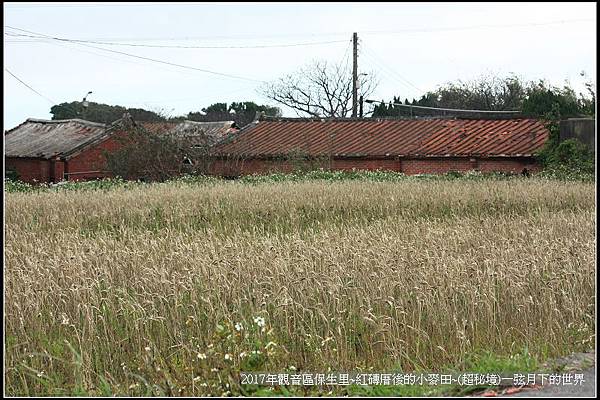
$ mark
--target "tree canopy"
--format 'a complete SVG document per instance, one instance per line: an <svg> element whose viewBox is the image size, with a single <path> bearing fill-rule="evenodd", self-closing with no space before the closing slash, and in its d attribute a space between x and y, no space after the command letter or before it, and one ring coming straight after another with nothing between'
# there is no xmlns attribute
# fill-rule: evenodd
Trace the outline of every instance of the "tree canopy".
<svg viewBox="0 0 600 400"><path fill-rule="evenodd" d="M138 108L127 108L120 106L115 106L93 102L89 102L88 107L84 107L82 102L76 101L68 103L63 103L53 106L50 111L52 115L52 120L71 119L82 119L94 122L109 124L121 118L125 113L129 113L135 121L154 122L166 121L166 118L158 113Z"/></svg>
<svg viewBox="0 0 600 400"><path fill-rule="evenodd" d="M520 111L523 116L544 117L550 113L556 117L565 118L594 115L595 111L595 90L591 83L586 83L587 93L577 93L567 83L563 88L554 86L542 80L526 82L513 75L503 78L487 75L471 81L460 81L448 83L433 91L428 92L418 100L413 99L411 103L406 98L404 104L429 107L476 110L500 111L515 110ZM402 102L400 96L394 96L393 100L387 104L383 102L376 105L373 110L373 117L400 116L412 115L410 108L399 106ZM439 116L439 111L433 111L413 109L412 113L416 115L422 113L431 114L436 112Z"/></svg>
<svg viewBox="0 0 600 400"><path fill-rule="evenodd" d="M259 105L253 102L232 102L229 106L225 103L215 103L201 110L203 112L189 112L186 118L193 121L205 122L231 120L235 121L237 125L241 127L247 125L255 119L257 112L261 112L268 116L278 117L281 116L281 111L279 108L266 105Z"/></svg>
<svg viewBox="0 0 600 400"><path fill-rule="evenodd" d="M259 105L253 102L233 102L229 106L225 103L215 103L202 109L202 112L191 112L184 116L169 117L164 111L152 111L139 108L129 108L98 103L89 102L88 107L84 107L81 101L67 102L53 106L50 111L53 120L70 119L82 119L94 122L109 124L121 118L125 113L129 113L134 121L151 122L180 121L187 119L195 121L208 122L228 120L233 120L240 126L244 126L253 120L257 112L263 112L268 116L282 116L279 108L266 105Z"/></svg>

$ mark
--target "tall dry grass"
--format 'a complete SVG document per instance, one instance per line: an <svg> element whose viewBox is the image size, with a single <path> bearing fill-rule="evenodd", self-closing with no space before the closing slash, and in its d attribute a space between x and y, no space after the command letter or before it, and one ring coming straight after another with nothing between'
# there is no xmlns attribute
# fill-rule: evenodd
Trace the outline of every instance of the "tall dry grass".
<svg viewBox="0 0 600 400"><path fill-rule="evenodd" d="M593 184L528 180L480 182L407 182L403 183L321 182L264 184L253 186L234 183L191 187L170 185L104 192L15 193L6 195L5 258L6 388L7 394L128 393L202 394L233 390L235 373L253 368L280 371L290 367L317 372L396 368L437 370L447 365L460 365L468 354L483 349L507 355L527 347L532 354L547 357L592 347L595 316L595 209ZM266 319L264 330L256 322L256 316ZM250 360L248 353L259 351L261 357Z"/></svg>

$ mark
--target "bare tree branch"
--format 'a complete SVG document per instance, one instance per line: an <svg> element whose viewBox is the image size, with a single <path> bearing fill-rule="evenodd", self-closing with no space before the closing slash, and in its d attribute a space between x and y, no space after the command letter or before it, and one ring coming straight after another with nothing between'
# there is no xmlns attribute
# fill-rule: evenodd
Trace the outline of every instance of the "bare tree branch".
<svg viewBox="0 0 600 400"><path fill-rule="evenodd" d="M324 61L315 61L311 64L300 69L297 73L283 77L276 81L265 84L258 90L266 97L292 109L300 116L323 117L347 117L352 108L352 74L350 68L341 64L331 65ZM359 75L359 83L360 91L365 98L375 91L378 82L373 74Z"/></svg>

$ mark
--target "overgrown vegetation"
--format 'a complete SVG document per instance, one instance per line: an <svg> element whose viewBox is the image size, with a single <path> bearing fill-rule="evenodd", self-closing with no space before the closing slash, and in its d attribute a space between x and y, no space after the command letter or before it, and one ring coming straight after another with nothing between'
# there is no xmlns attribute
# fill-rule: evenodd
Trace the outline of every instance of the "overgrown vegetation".
<svg viewBox="0 0 600 400"><path fill-rule="evenodd" d="M562 87L557 87L543 80L527 82L515 75L500 77L492 75L485 75L470 81L448 82L437 89L427 93L417 100L410 101L406 98L403 103L401 96L394 96L393 101L388 104L384 102L375 105L372 113L373 117L409 116L418 115L442 115L438 110L427 110L398 106L397 104L458 109L498 111L513 110L521 111L522 116L538 118L546 118L549 112L564 118L588 116L595 117L595 85L589 81L585 84L587 93L577 93L570 85L566 84ZM463 117L468 114L460 113L455 116ZM444 112L443 115L453 115L452 112Z"/></svg>
<svg viewBox="0 0 600 400"><path fill-rule="evenodd" d="M178 177L184 174L207 174L211 163L209 156L211 143L209 138L200 130L195 131L192 127L186 131L168 132L167 130L159 132L149 132L141 125L130 125L126 127L125 134L118 138L120 145L118 149L104 152L104 156L106 160L107 169L115 176L129 180L141 180L149 182L160 182Z"/></svg>
<svg viewBox="0 0 600 400"><path fill-rule="evenodd" d="M592 348L595 336L595 195L593 183L531 178L477 180L434 177L425 179L381 172L343 173L356 179L334 180L342 174L320 171L298 176L299 182L245 180L228 182L196 177L164 183L144 184L114 180L111 191L97 192L105 182L85 183L96 190L46 188L24 193L7 193L5 208L5 391L10 395L145 395L396 394L424 394L424 387L352 387L332 389L243 387L239 384L239 371L405 371L532 369L543 359ZM440 393L457 394L456 388L440 388Z"/></svg>
<svg viewBox="0 0 600 400"><path fill-rule="evenodd" d="M347 171L306 168L298 168L292 172L248 175L242 176L233 181L225 180L219 177L210 176L199 174L184 174L161 183L126 180L118 177L89 181L69 181L56 184L31 184L15 180L4 180L4 191L8 193L27 192L105 190L121 188L129 189L155 185L166 185L173 184L179 186L205 184L209 183L230 184L238 183L251 184L286 182L328 181L335 182L349 181L382 182L440 181L450 181L455 180L472 181L526 180L530 179L515 173L469 171L464 173L452 172L445 174L429 174L407 175L393 171L379 170L368 171L364 170L351 170ZM535 175L539 179L573 181L594 182L595 175L571 169L545 171ZM300 166L306 167L301 157ZM309 161L308 165L312 166L313 161Z"/></svg>
<svg viewBox="0 0 600 400"><path fill-rule="evenodd" d="M511 110L521 111L521 116L539 118L545 120L550 133L549 139L543 148L538 153L538 157L544 168L543 175L563 179L590 179L594 174L594 154L583 144L575 139L571 139L559 142L559 120L575 117L595 117L596 87L589 81L585 84L587 93L578 93L566 83L562 88L554 86L542 80L527 82L513 75L503 78L492 76L484 76L471 81L450 82L412 102L405 99L404 104L432 107L496 111ZM412 109L395 105L402 102L399 95L389 104L382 103L374 106L373 117L425 115L440 115L439 111L431 110ZM461 113L458 117L466 115Z"/></svg>
<svg viewBox="0 0 600 400"><path fill-rule="evenodd" d="M594 179L595 175L595 155L587 146L576 139L569 139L560 141L560 121L563 116L560 104L554 103L551 107L551 111L546 113L543 118L549 133L549 138L541 149L537 152L536 156L544 169L543 175L549 177L556 177L564 179L580 179L585 180Z"/></svg>

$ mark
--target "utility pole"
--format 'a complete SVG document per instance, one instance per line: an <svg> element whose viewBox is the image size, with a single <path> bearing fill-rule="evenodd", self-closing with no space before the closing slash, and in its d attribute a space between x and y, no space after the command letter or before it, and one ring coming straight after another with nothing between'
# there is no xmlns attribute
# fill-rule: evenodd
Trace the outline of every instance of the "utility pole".
<svg viewBox="0 0 600 400"><path fill-rule="evenodd" d="M353 86L352 99L353 103L352 112L352 117L356 118L357 114L358 103L357 92L358 74L357 61L358 55L357 51L358 41L358 37L356 31L353 34L353 69L352 80Z"/></svg>
<svg viewBox="0 0 600 400"><path fill-rule="evenodd" d="M363 116L363 95L361 95L359 101L360 106L359 107L359 116L362 120Z"/></svg>

